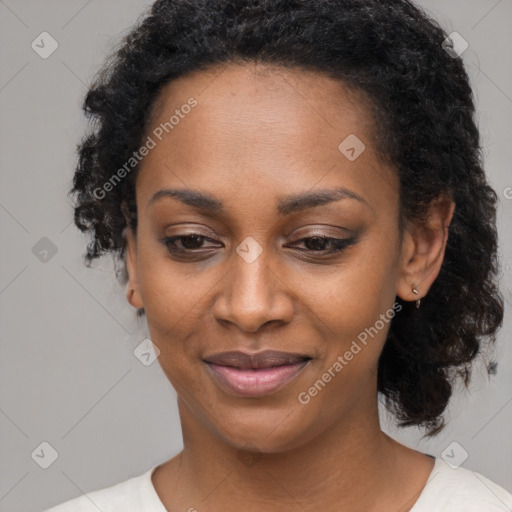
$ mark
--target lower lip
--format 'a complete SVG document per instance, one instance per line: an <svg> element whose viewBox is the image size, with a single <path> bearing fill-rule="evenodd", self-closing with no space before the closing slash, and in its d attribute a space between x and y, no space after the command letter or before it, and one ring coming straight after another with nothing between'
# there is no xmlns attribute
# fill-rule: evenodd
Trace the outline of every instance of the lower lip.
<svg viewBox="0 0 512 512"><path fill-rule="evenodd" d="M309 360L298 363L269 368L255 369L240 369L233 367L207 363L214 377L232 391L239 395L246 396L260 396L272 393L280 389L298 375L299 372L308 364Z"/></svg>

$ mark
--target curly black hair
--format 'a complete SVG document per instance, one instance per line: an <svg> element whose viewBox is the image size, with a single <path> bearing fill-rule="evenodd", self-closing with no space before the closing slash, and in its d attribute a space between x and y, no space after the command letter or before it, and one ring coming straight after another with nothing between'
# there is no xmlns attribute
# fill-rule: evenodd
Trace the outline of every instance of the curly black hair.
<svg viewBox="0 0 512 512"><path fill-rule="evenodd" d="M136 229L135 181L137 168L106 194L97 192L140 146L159 92L165 84L189 72L203 70L222 63L261 63L303 68L335 77L366 99L374 119L376 143L381 157L392 164L400 179L400 229L408 221L425 219L430 201L445 193L456 203L441 271L418 310L397 297L404 310L393 319L378 365L378 389L401 426L422 426L428 430L424 437L436 435L445 425L443 415L458 377L468 386L474 357L496 341L496 332L503 322L503 299L498 286L496 211L497 196L486 180L471 86L462 61L450 48L448 34L419 7L408 0L157 0L112 52L86 94L82 108L93 126L78 147L78 161L71 193L74 197L76 227L93 235L84 258L87 264L108 251L123 268L122 282L126 280L124 228L129 225Z"/></svg>

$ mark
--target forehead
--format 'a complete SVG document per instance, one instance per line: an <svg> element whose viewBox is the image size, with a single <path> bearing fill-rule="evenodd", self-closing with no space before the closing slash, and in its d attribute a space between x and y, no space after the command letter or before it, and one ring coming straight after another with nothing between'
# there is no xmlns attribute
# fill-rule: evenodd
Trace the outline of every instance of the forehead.
<svg viewBox="0 0 512 512"><path fill-rule="evenodd" d="M198 130L206 122L215 121L220 129L232 127L250 129L270 129L279 124L281 128L288 128L283 135L294 129L303 133L316 131L321 138L324 131L349 127L363 138L373 137L374 127L368 101L363 93L350 87L346 84L321 72L297 67L291 68L267 64L231 64L214 65L204 70L196 71L174 80L164 86L153 105L150 126L156 126L160 123L164 123L191 98L196 98L200 108L195 108L189 124L194 124ZM173 129L173 135L180 132Z"/></svg>
<svg viewBox="0 0 512 512"><path fill-rule="evenodd" d="M196 188L207 187L221 192L237 183L237 194L244 194L244 184L249 183L253 194L255 185L261 191L277 187L285 190L312 188L317 183L371 188L371 184L383 194L383 180L396 192L393 171L385 168L373 142L374 124L365 96L341 82L322 73L296 68L286 68L275 66L229 64L217 66L180 77L163 87L154 105L146 134L152 137L156 144L140 165L140 183L145 189L179 184ZM355 147L357 159L349 159L351 146Z"/></svg>

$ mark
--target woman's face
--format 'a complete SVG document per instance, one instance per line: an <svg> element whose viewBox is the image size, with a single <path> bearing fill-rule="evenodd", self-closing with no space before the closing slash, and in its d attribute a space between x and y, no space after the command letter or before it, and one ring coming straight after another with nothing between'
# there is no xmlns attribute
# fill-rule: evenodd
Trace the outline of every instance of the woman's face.
<svg viewBox="0 0 512 512"><path fill-rule="evenodd" d="M181 77L163 88L148 133L147 154L142 160L136 186L138 225L136 236L128 232L128 266L133 306L144 307L152 341L160 351L159 362L179 395L181 416L238 447L253 445L263 452L276 452L301 445L333 425L363 417L375 406L377 365L392 316L401 314L392 308L396 297L408 285L403 281L404 245L400 244L398 225L399 183L394 171L381 162L371 138L372 122L359 97L348 92L338 81L305 71L230 65ZM226 358L214 364L214 355L234 350L252 354L268 350L292 353L293 357L263 359L258 370L255 359Z"/></svg>

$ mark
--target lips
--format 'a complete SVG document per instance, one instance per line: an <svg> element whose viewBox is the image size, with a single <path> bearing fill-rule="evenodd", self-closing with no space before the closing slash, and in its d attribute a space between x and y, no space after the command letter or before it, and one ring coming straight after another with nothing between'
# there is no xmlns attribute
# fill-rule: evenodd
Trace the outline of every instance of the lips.
<svg viewBox="0 0 512 512"><path fill-rule="evenodd" d="M301 354L268 350L254 354L249 354L239 351L218 353L205 357L204 361L207 365L211 375L222 388L237 395L250 396L258 396L273 393L280 389L298 375L311 359L311 357Z"/></svg>
<svg viewBox="0 0 512 512"><path fill-rule="evenodd" d="M301 354L267 350L253 354L249 354L239 351L225 352L208 356L204 360L207 362L223 366L229 366L241 369L251 369L269 368L279 366L300 363L311 358Z"/></svg>

